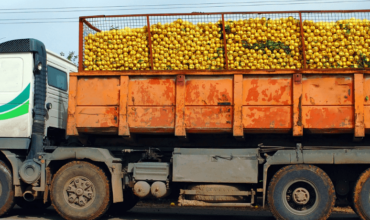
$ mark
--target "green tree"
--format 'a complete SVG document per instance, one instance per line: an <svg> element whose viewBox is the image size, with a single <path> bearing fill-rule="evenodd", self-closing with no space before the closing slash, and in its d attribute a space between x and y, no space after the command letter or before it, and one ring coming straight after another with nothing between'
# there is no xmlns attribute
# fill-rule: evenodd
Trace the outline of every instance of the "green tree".
<svg viewBox="0 0 370 220"><path fill-rule="evenodd" d="M71 51L67 54L69 55L67 55L66 56L64 52L60 52L60 54L63 58L64 57L75 64L78 68L78 54L77 56L75 51Z"/></svg>

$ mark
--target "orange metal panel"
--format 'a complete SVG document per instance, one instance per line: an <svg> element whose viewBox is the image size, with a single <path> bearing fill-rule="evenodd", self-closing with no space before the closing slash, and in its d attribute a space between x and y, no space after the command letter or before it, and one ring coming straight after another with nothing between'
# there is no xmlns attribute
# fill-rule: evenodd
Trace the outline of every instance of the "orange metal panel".
<svg viewBox="0 0 370 220"><path fill-rule="evenodd" d="M174 77L146 77L142 76L140 77L130 77L129 85L128 92L129 90L128 97L128 101L129 105L175 105L175 81Z"/></svg>
<svg viewBox="0 0 370 220"><path fill-rule="evenodd" d="M367 106L365 105L370 105L370 75L364 75L363 78L364 78L363 83L363 93L364 105Z"/></svg>
<svg viewBox="0 0 370 220"><path fill-rule="evenodd" d="M302 88L303 88L301 80L302 80L302 74L294 74L293 77L294 80L293 85L293 118L293 136L303 136L303 132L302 115Z"/></svg>
<svg viewBox="0 0 370 220"><path fill-rule="evenodd" d="M243 95L242 97L243 91L243 75L234 75L234 116L233 131L233 135L236 137L243 137L244 135L243 128L242 113Z"/></svg>
<svg viewBox="0 0 370 220"><path fill-rule="evenodd" d="M345 75L315 75L317 76L304 75L302 80L303 88L303 97L302 104L305 105L353 105L353 76Z"/></svg>
<svg viewBox="0 0 370 220"><path fill-rule="evenodd" d="M243 83L243 105L290 105L292 100L291 89L292 84L291 75L287 75L271 76L268 75L264 76L252 75L244 76Z"/></svg>
<svg viewBox="0 0 370 220"><path fill-rule="evenodd" d="M355 127L354 136L357 137L363 137L365 136L364 115L364 99L363 86L364 82L363 78L363 74L359 73L355 74L354 75L354 109L355 113L354 118L355 122Z"/></svg>
<svg viewBox="0 0 370 220"><path fill-rule="evenodd" d="M175 136L179 136L182 137L186 136L185 124L184 120L185 108L185 75L178 75L176 78L176 107L175 126Z"/></svg>
<svg viewBox="0 0 370 220"><path fill-rule="evenodd" d="M354 128L354 111L352 106L302 106L303 118L303 122L304 128L323 129L337 129Z"/></svg>
<svg viewBox="0 0 370 220"><path fill-rule="evenodd" d="M76 110L76 105L77 85L77 76L70 76L69 81L69 93L68 110L67 125L67 129L66 134L72 136L76 136L78 135L78 131L76 127L76 120L75 116Z"/></svg>
<svg viewBox="0 0 370 220"><path fill-rule="evenodd" d="M127 76L121 76L120 79L120 97L119 116L119 129L118 134L122 136L130 136L130 133L127 121L127 117L128 89L129 77Z"/></svg>
<svg viewBox="0 0 370 220"><path fill-rule="evenodd" d="M369 133L370 131L370 106L364 106L364 125L366 129L366 133Z"/></svg>
<svg viewBox="0 0 370 220"><path fill-rule="evenodd" d="M233 100L233 80L232 76L191 76L186 78L186 92L185 105L219 105L225 104L230 105Z"/></svg>
<svg viewBox="0 0 370 220"><path fill-rule="evenodd" d="M225 107L217 106L200 106L198 107L185 107L185 120L186 128L207 129L211 129L218 128L216 129L232 128L232 113L233 115L232 107L228 106L229 107L223 106Z"/></svg>
<svg viewBox="0 0 370 220"><path fill-rule="evenodd" d="M130 129L145 128L174 128L175 111L175 107L142 107L132 106L128 108L128 121Z"/></svg>
<svg viewBox="0 0 370 220"><path fill-rule="evenodd" d="M96 128L102 128L103 131L104 129L105 128L114 127L118 127L118 107L89 107L91 106L85 107L86 106L82 107L76 107L76 121L77 127Z"/></svg>
<svg viewBox="0 0 370 220"><path fill-rule="evenodd" d="M96 106L98 105L102 106L113 105L119 105L119 90L120 86L119 77L81 77L78 79L77 92L77 105L92 105Z"/></svg>
<svg viewBox="0 0 370 220"><path fill-rule="evenodd" d="M268 106L254 107L247 106L243 106L243 124L245 129L291 129L292 125L292 106L273 106L275 107Z"/></svg>

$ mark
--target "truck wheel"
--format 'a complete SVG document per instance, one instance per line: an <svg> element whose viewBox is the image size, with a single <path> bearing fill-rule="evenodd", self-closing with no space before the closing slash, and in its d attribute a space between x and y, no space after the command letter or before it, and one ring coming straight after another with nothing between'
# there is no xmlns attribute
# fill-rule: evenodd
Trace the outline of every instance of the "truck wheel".
<svg viewBox="0 0 370 220"><path fill-rule="evenodd" d="M42 199L35 200L31 202L26 201L23 197L16 197L15 200L16 205L17 205L23 209L32 210L38 210L46 209L51 206L51 202L44 203Z"/></svg>
<svg viewBox="0 0 370 220"><path fill-rule="evenodd" d="M109 207L110 201L110 185L106 175L105 174L102 169L90 163L82 161L73 161L60 168L53 179L51 186L51 198L52 204L55 209L63 218L76 220L83 219L87 219L91 220L99 218L106 212Z"/></svg>
<svg viewBox="0 0 370 220"><path fill-rule="evenodd" d="M323 220L328 218L335 203L335 192L332 182L326 173L318 167L310 165L291 165L281 169L273 176L268 189L268 201L270 209L276 219L315 220L319 219Z"/></svg>
<svg viewBox="0 0 370 220"><path fill-rule="evenodd" d="M353 208L354 210L359 216L362 220L366 220L370 219L370 169L367 169L366 171L362 173L357 181L354 189L353 198Z"/></svg>
<svg viewBox="0 0 370 220"><path fill-rule="evenodd" d="M2 161L0 161L0 216L1 216L5 214L11 209L12 209L15 203L14 191L13 184L13 180L11 171L6 164Z"/></svg>
<svg viewBox="0 0 370 220"><path fill-rule="evenodd" d="M124 202L116 203L111 204L110 209L109 207L108 213L112 215L118 215L130 210L131 209L138 203L139 199L139 197L135 196L131 189L127 189L129 190L124 191Z"/></svg>

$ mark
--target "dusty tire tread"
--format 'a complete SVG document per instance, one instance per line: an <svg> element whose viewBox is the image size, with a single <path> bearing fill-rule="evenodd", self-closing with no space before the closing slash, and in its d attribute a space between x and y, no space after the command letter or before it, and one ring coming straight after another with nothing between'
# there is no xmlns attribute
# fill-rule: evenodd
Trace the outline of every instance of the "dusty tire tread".
<svg viewBox="0 0 370 220"><path fill-rule="evenodd" d="M7 204L3 206L0 210L0 216L2 216L6 214L14 207L15 204L14 189L12 185L12 191L11 189L9 199L12 200L5 203ZM0 165L4 166L6 170L10 173L11 177L13 177L12 174L11 170L10 169L4 162L0 160ZM12 198L14 199L11 199Z"/></svg>
<svg viewBox="0 0 370 220"><path fill-rule="evenodd" d="M359 198L359 196L357 196L361 191L363 185L366 181L366 180L370 178L370 168L366 170L361 174L356 182L354 189L353 196L353 208L356 214L363 220L369 220L369 218L366 218L366 215L359 206L358 202Z"/></svg>
<svg viewBox="0 0 370 220"><path fill-rule="evenodd" d="M107 196L104 202L105 208L106 209L101 210L94 215L87 218L89 220L93 220L98 219L104 215L109 208L110 202L110 194L111 196L110 187L110 182L107 177L104 171L99 167L95 165L88 162L82 161L73 161L66 164L58 170L56 174L55 174L51 183L51 185L50 192L54 191L53 190L54 182L57 176L59 175L68 168L69 168L78 164L85 164L92 167L92 168L96 169L96 170L105 183L105 186L107 190ZM75 220L74 218L70 218L60 211L54 203L52 202L52 204L53 208L57 211L60 216L67 220ZM54 201L53 193L50 193L50 194L51 201Z"/></svg>
<svg viewBox="0 0 370 220"><path fill-rule="evenodd" d="M316 173L323 177L327 182L331 183L330 186L330 191L332 191L335 195L335 190L331 180L327 174L321 169L315 166L309 165L290 165L282 168L277 172L274 175L269 184L267 194L267 201L273 201L271 189L273 184L275 185L280 178L281 178L282 174L295 167L299 168L300 167L310 167L310 169L316 169ZM335 196L331 203L331 208L329 212L324 216L317 220L325 220L329 217L332 212L333 208L335 204ZM269 205L271 213L272 213L274 217L278 220L286 220L281 216L280 216L277 210L271 208L271 206Z"/></svg>

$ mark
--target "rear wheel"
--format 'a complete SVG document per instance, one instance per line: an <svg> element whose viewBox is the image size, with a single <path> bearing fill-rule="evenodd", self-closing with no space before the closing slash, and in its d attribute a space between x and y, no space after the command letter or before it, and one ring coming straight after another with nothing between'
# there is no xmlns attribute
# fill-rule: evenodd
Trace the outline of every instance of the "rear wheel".
<svg viewBox="0 0 370 220"><path fill-rule="evenodd" d="M0 161L0 216L4 215L5 214L11 209L12 209L15 203L14 200L15 200L14 193L13 182L11 170L8 167L3 161Z"/></svg>
<svg viewBox="0 0 370 220"><path fill-rule="evenodd" d="M314 220L318 219L322 220L328 218L331 212L335 202L335 192L332 182L325 172L316 166L306 165L291 165L281 169L275 174L270 183L268 191L268 201L270 209L276 219Z"/></svg>
<svg viewBox="0 0 370 220"><path fill-rule="evenodd" d="M364 172L361 175L357 181L357 182L354 189L353 198L353 208L357 214L358 214L361 219L366 220L370 219L370 169L369 169Z"/></svg>
<svg viewBox="0 0 370 220"><path fill-rule="evenodd" d="M53 179L51 186L51 197L52 205L63 218L68 219L87 219L92 220L100 217L108 210L110 199L110 187L108 179L102 169L90 163L81 161L74 161L65 165L58 171Z"/></svg>
<svg viewBox="0 0 370 220"><path fill-rule="evenodd" d="M115 203L111 204L110 209L109 207L108 213L112 215L118 215L130 210L131 209L138 203L139 199L139 197L135 196L131 189L129 189L124 192L124 201L119 203Z"/></svg>

